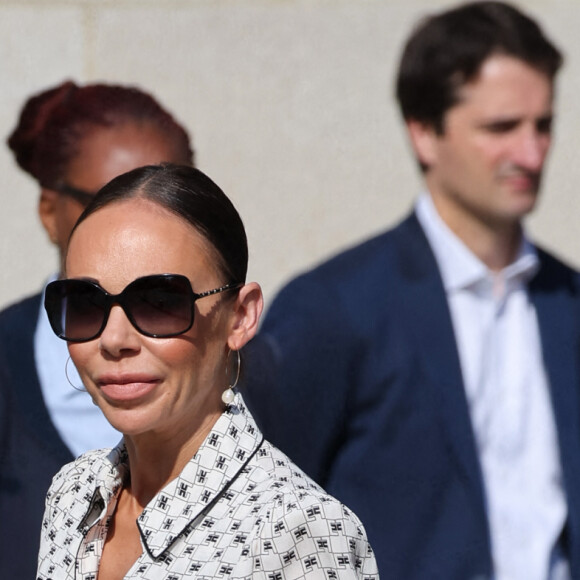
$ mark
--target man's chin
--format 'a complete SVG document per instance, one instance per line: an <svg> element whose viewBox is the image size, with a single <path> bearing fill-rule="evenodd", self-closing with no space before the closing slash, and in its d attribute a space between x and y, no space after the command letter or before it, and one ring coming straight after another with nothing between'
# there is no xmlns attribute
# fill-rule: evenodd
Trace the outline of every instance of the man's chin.
<svg viewBox="0 0 580 580"><path fill-rule="evenodd" d="M528 215L535 209L537 200L537 196L531 193L527 196L522 196L510 208L508 212L509 216L513 219L521 219Z"/></svg>
<svg viewBox="0 0 580 580"><path fill-rule="evenodd" d="M510 187L505 193L505 199L508 200L506 210L515 217L522 217L533 211L537 203L539 195L539 190L536 183L535 183L526 188L518 188Z"/></svg>

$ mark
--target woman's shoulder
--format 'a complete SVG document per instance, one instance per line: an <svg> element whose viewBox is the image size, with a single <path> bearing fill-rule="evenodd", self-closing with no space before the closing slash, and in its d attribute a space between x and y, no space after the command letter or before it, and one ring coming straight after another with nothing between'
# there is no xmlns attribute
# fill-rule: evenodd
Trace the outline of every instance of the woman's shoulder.
<svg viewBox="0 0 580 580"><path fill-rule="evenodd" d="M357 533L360 529L364 536L364 529L357 516L337 499L330 495L312 479L283 452L264 438L251 459L242 470L243 476L237 486L241 494L240 500L261 507L268 519L291 517L295 519L301 517L308 517L311 521L328 518L345 521L345 526ZM258 432L250 413L244 409L248 423L257 434ZM243 401L240 397L238 403L242 403L243 409Z"/></svg>
<svg viewBox="0 0 580 580"><path fill-rule="evenodd" d="M355 513L337 499L327 493L277 448L265 441L257 454L254 473L249 474L253 484L251 491L255 502L260 504L260 510L257 516L256 541L259 545L258 551L284 554L285 559L296 560L303 567L310 562L313 567L312 571L325 569L350 571L357 578L378 578L375 559L363 525Z"/></svg>
<svg viewBox="0 0 580 580"><path fill-rule="evenodd" d="M270 485L274 489L282 490L291 493L298 491L304 492L306 490L310 491L313 495L321 494L325 494L324 490L299 467L284 453L279 449L268 441L264 440L256 455L254 464L255 474L266 486ZM262 479L259 474L264 478Z"/></svg>
<svg viewBox="0 0 580 580"><path fill-rule="evenodd" d="M268 441L264 441L256 456L256 463L254 476L255 486L252 493L262 492L272 497L272 513L282 516L298 511L306 513L313 519L320 515L327 514L351 521L356 524L360 524L358 517L338 500L329 494L313 480L285 454Z"/></svg>

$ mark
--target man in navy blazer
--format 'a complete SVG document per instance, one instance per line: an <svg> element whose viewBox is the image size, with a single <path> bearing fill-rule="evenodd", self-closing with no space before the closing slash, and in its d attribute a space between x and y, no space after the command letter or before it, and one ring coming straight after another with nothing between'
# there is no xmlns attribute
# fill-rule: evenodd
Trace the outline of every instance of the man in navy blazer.
<svg viewBox="0 0 580 580"><path fill-rule="evenodd" d="M396 90L411 143L427 187L410 216L392 230L343 253L291 282L276 298L247 354L246 399L268 437L329 491L356 512L366 526L383 578L458 580L492 578L496 580L580 578L580 282L577 273L529 242L521 226L522 218L533 209L551 139L553 84L562 57L533 20L507 4L477 1L423 20L408 40L401 61Z"/></svg>

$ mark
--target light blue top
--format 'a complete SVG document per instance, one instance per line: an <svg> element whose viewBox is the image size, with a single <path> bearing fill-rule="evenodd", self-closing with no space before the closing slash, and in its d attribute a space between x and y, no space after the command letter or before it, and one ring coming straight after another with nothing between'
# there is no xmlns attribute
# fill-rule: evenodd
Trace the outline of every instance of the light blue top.
<svg viewBox="0 0 580 580"><path fill-rule="evenodd" d="M55 335L50 325L44 306L44 291L34 337L34 353L37 372L44 400L53 423L64 442L75 457L89 450L115 446L123 436L109 424L100 410L93 402L89 394L85 391L78 373L71 360L67 362L69 358L67 343ZM72 384L81 390L74 389L67 379L67 374ZM49 282L57 277L53 276Z"/></svg>

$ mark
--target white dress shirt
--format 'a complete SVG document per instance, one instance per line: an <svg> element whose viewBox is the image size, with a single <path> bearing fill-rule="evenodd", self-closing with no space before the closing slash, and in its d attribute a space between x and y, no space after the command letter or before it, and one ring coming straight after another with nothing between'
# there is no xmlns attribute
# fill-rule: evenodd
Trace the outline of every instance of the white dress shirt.
<svg viewBox="0 0 580 580"><path fill-rule="evenodd" d="M492 272L454 235L439 216L429 194L422 194L416 205L417 216L433 251L441 273L450 309L469 408L483 476L496 580L557 580L570 578L567 562L561 557L557 543L565 524L567 509L563 486L556 429L546 372L544 367L539 328L535 310L527 290L527 282L537 273L539 262L535 249L525 237L516 260L500 272Z"/></svg>
<svg viewBox="0 0 580 580"><path fill-rule="evenodd" d="M82 382L73 363L69 359L67 343L55 335L50 325L44 306L44 292L43 295L34 337L34 354L37 372L44 401L52 421L59 434L74 456L78 456L88 450L115 446L123 436L110 425L98 407L94 405L90 396L84 389ZM81 390L76 390L72 385Z"/></svg>

